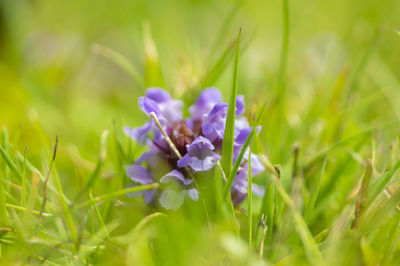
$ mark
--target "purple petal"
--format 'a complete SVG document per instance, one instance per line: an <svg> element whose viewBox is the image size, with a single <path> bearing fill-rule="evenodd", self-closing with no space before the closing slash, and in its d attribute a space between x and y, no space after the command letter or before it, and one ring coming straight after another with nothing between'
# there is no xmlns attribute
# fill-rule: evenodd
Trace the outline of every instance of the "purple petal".
<svg viewBox="0 0 400 266"><path fill-rule="evenodd" d="M235 190L242 193L247 193L248 189L248 185L247 178L248 180L248 175L247 171L242 168L240 168L237 173L235 177L234 181L232 184L232 190Z"/></svg>
<svg viewBox="0 0 400 266"><path fill-rule="evenodd" d="M212 141L216 140L217 138L222 139L223 137L225 125L226 116L227 114L228 104L224 103L217 103L213 108L210 113L207 114L204 118L204 122L202 125L203 134L209 139Z"/></svg>
<svg viewBox="0 0 400 266"><path fill-rule="evenodd" d="M153 169L157 169L159 166L159 161L160 163L159 157L159 153L158 148L157 148L153 146L152 145L151 150L144 152L135 162L135 164L139 165L145 162L147 164L147 168L151 171Z"/></svg>
<svg viewBox="0 0 400 266"><path fill-rule="evenodd" d="M189 198L190 198L195 201L197 201L199 197L199 193L197 189L195 188L190 189L186 190L186 192Z"/></svg>
<svg viewBox="0 0 400 266"><path fill-rule="evenodd" d="M253 176L257 175L265 171L265 168L258 155L252 153L251 156L251 172L252 176ZM247 159L245 155L245 159L249 160L248 159L248 152L247 155ZM247 170L248 164L245 165L247 165L246 168Z"/></svg>
<svg viewBox="0 0 400 266"><path fill-rule="evenodd" d="M151 87L146 90L146 97L150 98L152 100L158 103L161 103L169 101L171 98L170 94L164 90L160 88L155 87Z"/></svg>
<svg viewBox="0 0 400 266"><path fill-rule="evenodd" d="M178 162L178 166L180 167L188 165L195 171L206 171L212 168L220 158L220 156L211 151L215 149L215 148L209 140L203 136L199 136L189 145L187 147L188 153Z"/></svg>
<svg viewBox="0 0 400 266"><path fill-rule="evenodd" d="M211 118L213 118L219 115L220 116L226 116L228 107L228 105L229 104L225 103L220 102L222 103L217 103L210 112L207 116Z"/></svg>
<svg viewBox="0 0 400 266"><path fill-rule="evenodd" d="M151 202L154 198L157 192L156 190L147 190L145 191L144 192L144 199L145 203L147 203Z"/></svg>
<svg viewBox="0 0 400 266"><path fill-rule="evenodd" d="M139 106L142 111L148 115L152 112L154 112L157 116L160 115L160 110L156 102L149 98L145 97L139 97Z"/></svg>
<svg viewBox="0 0 400 266"><path fill-rule="evenodd" d="M137 128L133 128L125 127L123 129L125 134L129 136L136 141L142 144L144 144L147 138L147 136L152 127L151 123L147 123L142 126Z"/></svg>
<svg viewBox="0 0 400 266"><path fill-rule="evenodd" d="M172 100L159 104L159 108L161 112L161 116L163 117L170 123L174 121L182 120L182 110L181 110L183 105L182 101L178 100Z"/></svg>
<svg viewBox="0 0 400 266"><path fill-rule="evenodd" d="M189 152L197 147L201 148L202 149L214 150L215 148L211 142L206 138L202 136L198 136L190 145L187 145L187 149Z"/></svg>
<svg viewBox="0 0 400 266"><path fill-rule="evenodd" d="M265 188L262 186L252 183L252 192L256 195L261 197L264 196L265 192Z"/></svg>
<svg viewBox="0 0 400 266"><path fill-rule="evenodd" d="M194 105L189 108L189 111L193 119L197 120L202 119L204 115L211 111L214 106L219 102L220 102L222 98L221 94L218 89L212 87L203 91L199 96L197 100Z"/></svg>
<svg viewBox="0 0 400 266"><path fill-rule="evenodd" d="M154 182L152 176L149 171L145 168L139 165L126 165L125 168L126 173L130 179L134 181L144 185L146 184L150 184Z"/></svg>
<svg viewBox="0 0 400 266"><path fill-rule="evenodd" d="M214 141L219 137L219 134L217 134L217 130L215 126L215 124L211 123L209 124L203 124L202 127L202 132L209 140Z"/></svg>
<svg viewBox="0 0 400 266"><path fill-rule="evenodd" d="M239 205L243 200L244 200L247 195L248 191L248 173L246 169L240 168L236 176L232 185L231 192L232 200L235 206ZM256 184L252 183L252 190L256 196L263 196L265 192L265 188Z"/></svg>
<svg viewBox="0 0 400 266"><path fill-rule="evenodd" d="M236 137L235 142L236 145L243 145L245 142L247 138L252 130L252 128L250 127L246 127L248 128L241 129L238 136Z"/></svg>
<svg viewBox="0 0 400 266"><path fill-rule="evenodd" d="M214 153L212 153L211 156L208 156L202 159L200 159L196 157L191 157L189 164L189 165L193 170L198 171L207 171L213 167L214 167L217 162L220 158L220 156Z"/></svg>
<svg viewBox="0 0 400 266"><path fill-rule="evenodd" d="M160 180L161 183L167 183L172 182L170 181L174 179L181 182L185 185L188 185L192 183L193 181L192 179L188 179L184 177L184 176L180 171L176 170L172 170L172 171L162 177Z"/></svg>
<svg viewBox="0 0 400 266"><path fill-rule="evenodd" d="M244 102L244 96L242 95L237 95L236 102L236 116L239 116L243 114L244 112L245 107Z"/></svg>
<svg viewBox="0 0 400 266"><path fill-rule="evenodd" d="M188 165L191 159L192 158L188 155L190 154L188 154L184 155L179 161L178 159L177 166L180 168L182 168Z"/></svg>

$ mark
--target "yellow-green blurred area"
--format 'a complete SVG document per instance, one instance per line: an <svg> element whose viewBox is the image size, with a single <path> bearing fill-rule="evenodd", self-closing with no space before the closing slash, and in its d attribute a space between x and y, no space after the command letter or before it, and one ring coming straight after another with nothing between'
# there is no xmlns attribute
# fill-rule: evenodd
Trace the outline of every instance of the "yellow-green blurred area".
<svg viewBox="0 0 400 266"><path fill-rule="evenodd" d="M100 133L104 128L109 128L114 119L121 125L139 126L146 117L137 108L137 99L147 86L162 86L176 97L194 98L202 78L234 40L240 27L243 29L244 45L240 59L239 78L239 93L246 95L248 106L268 100L271 104L281 88L277 85L280 63L282 36L282 4L280 0L262 1L136 1L123 0L105 1L93 0L65 1L43 0L2 0L0 4L0 123L7 126L12 135L18 132L20 147L28 146L30 150L41 149L34 123L40 123L48 137L52 139L58 134L62 143L72 143L82 150L96 147ZM350 127L355 132L364 126L396 119L400 113L400 88L398 80L400 73L400 37L394 30L400 26L400 1L352 0L315 0L299 1L289 1L290 30L285 115L288 124L280 130L300 129L308 113L317 111L309 106L328 103L328 115L322 115L300 131L305 135L319 134L330 121L340 121L339 117L351 114L350 124L343 125L343 131ZM98 50L108 47L125 57L143 80L142 84ZM228 65L219 79L213 85L223 91L226 100L231 86L232 67ZM273 138L265 138L266 144L276 142ZM279 152L271 148L268 152L273 156ZM158 61L162 69L157 70ZM275 158L286 158L277 154ZM287 146L290 150L291 139ZM301 134L296 138L301 141Z"/></svg>
<svg viewBox="0 0 400 266"><path fill-rule="evenodd" d="M107 265L248 265L262 265L259 258L280 265L321 265L320 257L334 265L396 265L400 261L399 228L400 215L398 211L400 196L398 172L400 153L399 137L400 97L400 0L248 0L244 1L170 0L0 0L0 263L19 264L50 263L62 265L102 264ZM167 211L156 203L144 204L142 197L126 197L127 191L141 193L149 187L134 185L125 174L124 165L132 163L147 149L122 134L122 126L139 127L149 118L138 108L138 98L151 86L161 87L185 103L184 114L202 89L212 86L220 89L226 103L231 95L237 35L242 28L238 72L238 94L245 94L246 116L253 123L263 103L267 102L261 121L262 130L251 144L251 151L259 155L267 170L254 178L254 183L266 187L265 197L251 197L231 213L226 214L219 169L199 176L200 197L198 203L187 200L179 211ZM52 148L57 134L59 139L57 154L52 164ZM247 234L253 249L246 249Z"/></svg>

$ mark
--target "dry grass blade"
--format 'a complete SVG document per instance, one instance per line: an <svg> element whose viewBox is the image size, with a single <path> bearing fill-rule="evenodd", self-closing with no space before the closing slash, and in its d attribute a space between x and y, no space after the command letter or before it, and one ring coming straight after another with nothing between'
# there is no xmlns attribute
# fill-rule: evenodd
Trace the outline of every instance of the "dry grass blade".
<svg viewBox="0 0 400 266"><path fill-rule="evenodd" d="M372 163L370 159L368 159L367 162L367 168L362 181L361 186L359 190L356 202L355 211L355 215L352 227L357 229L358 225L359 219L362 214L364 210L366 201L367 201L367 197L368 187L371 179L372 173Z"/></svg>
<svg viewBox="0 0 400 266"><path fill-rule="evenodd" d="M58 136L56 136L56 139L53 151L53 154L52 159L50 163L49 170L48 170L46 178L44 182L43 189L43 198L41 207L40 211L40 215L39 219L41 218L45 209L48 196L47 183L48 183L52 168L52 166L55 160L58 146Z"/></svg>

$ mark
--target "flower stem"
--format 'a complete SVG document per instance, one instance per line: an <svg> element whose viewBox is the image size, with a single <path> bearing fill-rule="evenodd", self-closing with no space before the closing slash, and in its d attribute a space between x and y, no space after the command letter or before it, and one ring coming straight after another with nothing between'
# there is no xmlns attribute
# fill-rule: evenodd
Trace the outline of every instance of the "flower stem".
<svg viewBox="0 0 400 266"><path fill-rule="evenodd" d="M180 153L177 149L175 145L174 145L172 141L163 128L156 115L154 112L150 112L150 114L149 114L156 124L161 132L170 148L180 160L182 157Z"/></svg>
<svg viewBox="0 0 400 266"><path fill-rule="evenodd" d="M253 247L252 246L252 230L253 228L252 223L253 225L252 216L252 185L251 166L251 145L249 145L249 150L248 169L248 234L249 248Z"/></svg>

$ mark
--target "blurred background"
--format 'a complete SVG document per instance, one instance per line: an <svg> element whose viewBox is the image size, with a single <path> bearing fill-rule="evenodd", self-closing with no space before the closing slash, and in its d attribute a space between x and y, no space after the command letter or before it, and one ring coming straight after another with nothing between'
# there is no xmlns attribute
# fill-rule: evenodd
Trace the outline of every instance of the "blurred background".
<svg viewBox="0 0 400 266"><path fill-rule="evenodd" d="M351 205L366 167L366 159L371 159L374 178L392 168L400 156L399 134L400 102L400 33L400 0L289 0L288 24L284 23L284 0L215 1L205 0L112 0L79 0L66 1L44 0L0 0L0 127L7 126L10 138L9 143L4 129L1 134L0 144L25 172L25 158L44 173L48 172L55 136L59 136L56 162L51 180L58 175L66 196L79 202L82 189L90 178L102 177L90 186L94 196L125 188L129 182L122 165L132 162L143 150L122 134L122 126L139 127L147 118L138 108L137 100L149 86L163 87L188 107L202 89L211 86L219 88L227 101L232 85L232 64L239 27L242 31L239 67L239 93L246 96L246 115L248 119L267 100L267 107L262 122L263 129L253 146L253 152L268 156L272 164L281 164L282 184L289 189L294 176L304 176L304 185L294 200L301 205L301 193L306 195L313 185L313 177L319 175L323 159L328 154L327 165L312 220L307 224L314 236L331 226L336 218ZM212 243L228 229L223 224L214 232L204 233L204 220L198 219L199 208L188 203L182 212L172 213L170 223L160 223L160 240L154 241L155 264L175 265L178 258L185 266L192 256L185 257L185 251L207 258L207 252L215 253ZM93 261L115 266L127 254L127 260L148 256L146 234L140 234L141 239L133 243L128 232L154 209L141 203L140 198L109 199L101 207L105 223L120 223L104 253L95 256ZM275 262L291 253L297 242L289 243L294 227L291 218L282 213L274 222L281 227L265 247L266 258ZM95 232L94 211L88 208L74 214L74 222L84 241L91 240ZM64 257L63 245L59 254L53 255L54 241L32 247L21 242L9 257L20 259L21 252ZM331 254L333 259L349 257L348 266L360 258L358 241L349 242L346 237L343 245L333 242L340 252ZM70 243L69 232L75 232L61 225L61 219L56 223L43 219L43 228L49 231L59 243ZM383 241L369 248L379 254L385 254L387 231L380 231ZM59 195L51 192L49 199L50 210L59 213ZM19 204L20 191L10 186L7 202ZM256 183L266 185L266 173L255 178ZM261 199L254 197L254 209L261 210ZM223 242L230 247L235 246L235 241L228 237ZM247 215L244 211L237 215L242 224ZM283 52L285 35L288 39L287 54ZM35 220L25 218L24 222L37 224ZM398 228L398 220L393 220L393 228ZM232 254L242 254L235 249ZM148 235L155 235L150 228Z"/></svg>
<svg viewBox="0 0 400 266"><path fill-rule="evenodd" d="M178 1L119 0L109 1L88 0L72 1L32 0L1 0L0 5L0 125L7 125L10 132L16 132L21 147L27 146L33 152L40 147L31 121L39 122L46 135L52 139L58 133L62 143L73 143L84 151L96 147L100 132L117 120L118 125L139 126L146 117L138 112L137 97L143 94L145 87L154 86L164 87L176 97L193 98L202 85L201 80L236 38L239 27L243 28L243 46L240 61L239 93L245 94L249 105L258 104L266 100L273 103L280 90L277 79L279 74L283 30L281 1ZM377 120L386 121L395 119L400 112L400 94L397 77L400 73L400 37L394 30L400 27L400 1L354 0L302 1L290 1L290 32L286 87L286 99L283 134L297 133L285 142L286 149L275 145L278 134L265 128L265 145L270 156L279 161L287 160L292 142L301 141L302 134L319 134L326 123L354 104L360 102L366 112L351 116L361 126ZM226 100L231 87L232 67L228 63L220 75L209 85L220 88ZM329 111L328 115L309 124L302 124L308 112L319 104L328 104L338 112ZM113 51L123 56L131 69L130 73L108 58ZM350 78L357 74L357 80Z"/></svg>

